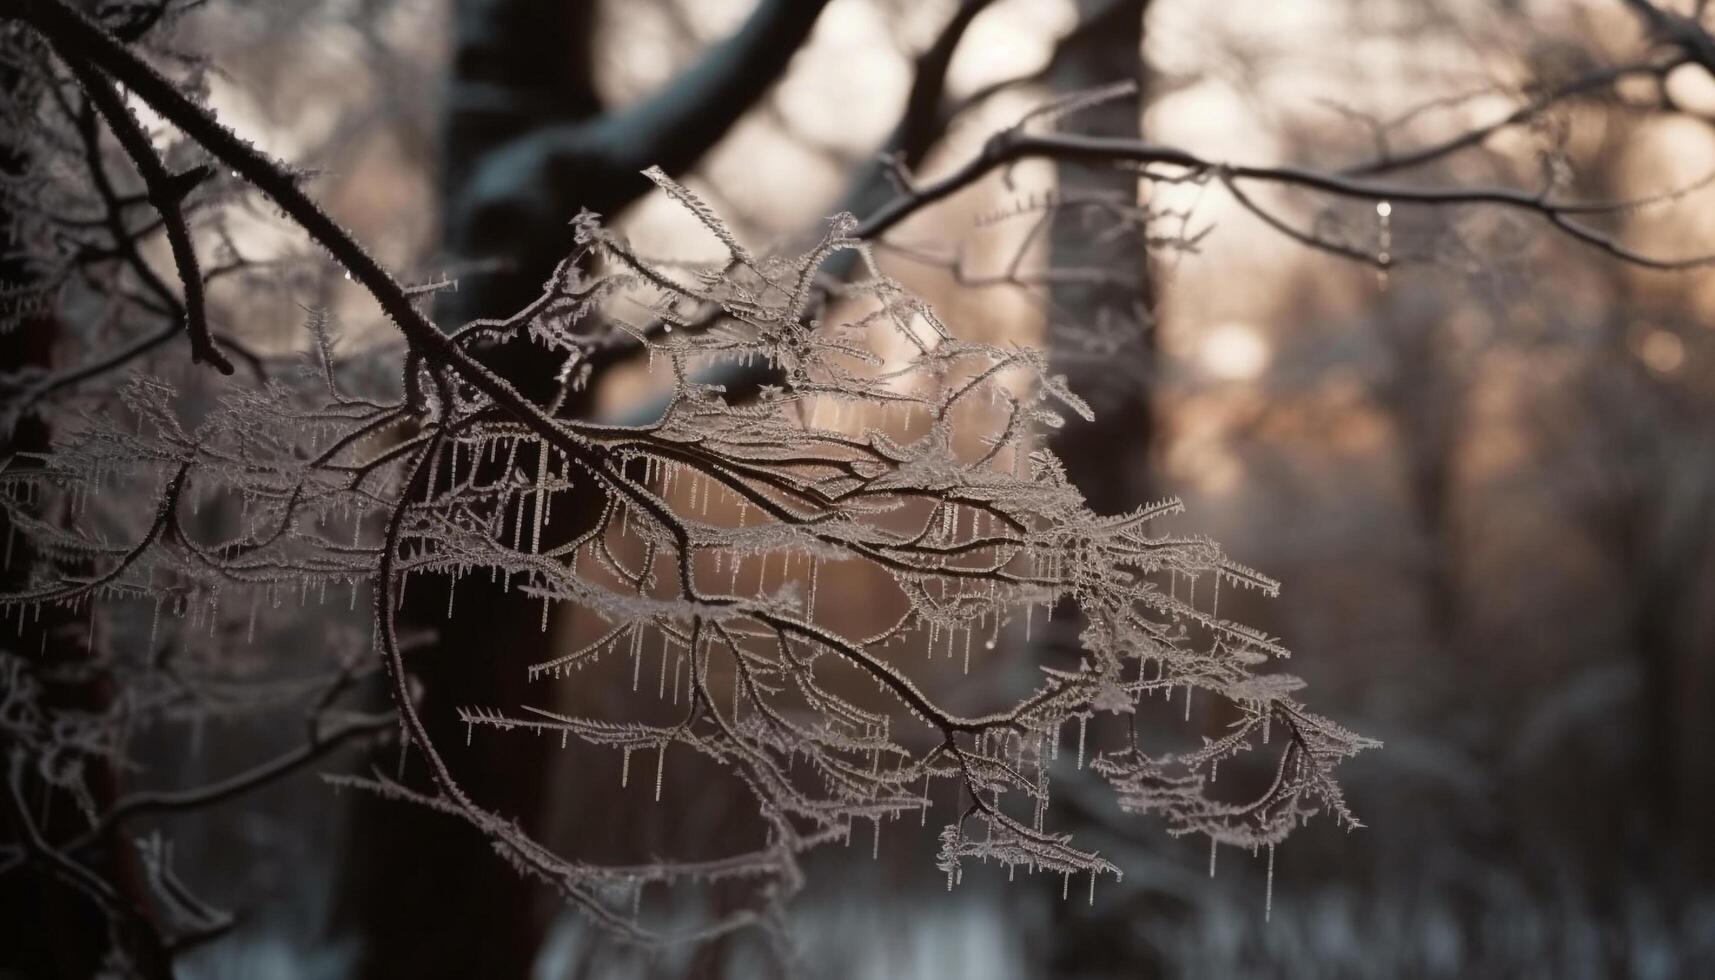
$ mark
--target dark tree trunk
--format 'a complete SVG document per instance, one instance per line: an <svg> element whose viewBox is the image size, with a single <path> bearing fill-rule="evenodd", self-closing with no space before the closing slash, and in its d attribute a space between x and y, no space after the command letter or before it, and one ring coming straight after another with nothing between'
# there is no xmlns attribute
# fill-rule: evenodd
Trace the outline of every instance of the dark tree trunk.
<svg viewBox="0 0 1715 980"><path fill-rule="evenodd" d="M1419 577L1424 597L1424 632L1441 654L1455 655L1464 614L1461 599L1461 573L1456 462L1463 442L1468 380L1474 368L1457 360L1457 340L1444 327L1445 314L1439 305L1407 298L1386 312L1388 322L1376 325L1392 359L1390 376L1379 392L1379 401L1394 423L1402 458L1408 502L1422 550Z"/></svg>
<svg viewBox="0 0 1715 980"><path fill-rule="evenodd" d="M35 862L16 870L0 889L0 976L80 979L96 975L110 948L118 944L146 976L166 976L169 965L147 920L109 915L100 903ZM10 620L0 632L0 652L23 659L28 680L39 688L42 710L99 713L111 704L111 681L95 657L89 617L56 605L27 614L21 626ZM75 838L88 828L72 796L42 779L31 767L23 772L18 792L27 813L17 812L10 790L0 783L0 839L10 843L26 840L25 818L49 843ZM55 322L47 316L27 318L0 336L0 363L10 369L51 366ZM76 856L104 880L119 885L121 900L129 902L141 895L132 852L117 837L96 850ZM9 554L0 572L0 592L22 591L30 585L27 575L33 561L30 544L14 530L6 513L0 510L0 546ZM30 413L0 434L0 461L11 462L17 453L44 453L50 446L50 428L40 417ZM102 760L85 760L83 778L97 808L111 803L117 796L113 768ZM22 284L25 271L9 260L0 267L0 280L7 288ZM14 745L0 735L0 780L5 780ZM35 736L52 738L45 725ZM10 217L0 212L0 229Z"/></svg>
<svg viewBox="0 0 1715 980"><path fill-rule="evenodd" d="M142 977L169 976L170 962L151 917L135 854L121 834L75 858L111 885L122 911L107 909L40 863L31 860L0 888L0 975L78 979L97 975L109 951L117 947ZM32 611L0 629L0 653L22 659L29 682L37 686L45 722L33 736L51 740L46 712L102 712L112 704L112 679L97 654L92 619L83 612L54 605ZM51 844L74 838L89 829L82 812L68 793L39 777L29 758L14 799L13 791L0 782L0 841L22 842L31 829ZM51 314L5 308L0 315L16 321L0 329L0 371L52 370L59 323ZM51 446L51 428L37 412L26 410L13 417L13 406L0 403L0 467L20 466L17 453L45 453ZM23 591L31 586L32 547L0 509L0 593ZM9 246L0 254L0 287L12 303L25 302L35 275L25 252ZM117 796L117 775L107 760L67 756L82 764L84 785L97 809L110 804ZM0 172L13 178L28 170L28 148L20 133L0 137ZM34 80L11 69L0 73L0 97L17 106L28 105L35 96ZM0 735L0 780L8 780L12 752L25 750ZM15 216L0 206L0 242L14 243Z"/></svg>
<svg viewBox="0 0 1715 980"><path fill-rule="evenodd" d="M1090 423L1068 413L1065 426L1054 434L1050 445L1093 510L1100 514L1117 514L1143 505L1152 492L1150 473L1157 430L1151 397L1156 368L1155 295L1149 272L1146 229L1138 222L1140 183L1134 170L1066 164L1056 166L1058 210L1049 229L1048 348L1053 372L1066 375L1072 389L1089 403L1096 417ZM1137 95L1110 100L1072 115L1064 125L1080 134L1138 140L1151 79L1141 51L1148 0L1078 0L1082 21L1094 21L1093 29L1079 31L1056 56L1050 80L1056 95L1064 96L1129 80L1137 85ZM1127 941L1126 916L1134 912L1061 901L1057 882L1050 897L1053 921L1047 965L1055 975L1149 975L1154 965ZM1082 620L1071 602L1057 610L1040 657L1054 663L1076 647ZM1112 717L1098 716L1088 730L1093 745L1104 745L1124 736ZM1068 822L1103 820L1074 805L1089 794L1063 791L1060 815Z"/></svg>
<svg viewBox="0 0 1715 980"><path fill-rule="evenodd" d="M1627 626L1635 653L1642 662L1641 717L1638 763L1647 809L1648 861L1667 873L1670 887L1706 882L1713 864L1706 828L1713 778L1707 766L1710 705L1715 674L1709 665L1707 598L1710 579L1711 506L1715 506L1715 481L1707 476L1679 477L1665 469L1687 463L1666 459L1648 502L1633 509L1622 548L1626 554ZM1685 481L1686 499L1671 499L1676 479Z"/></svg>
<svg viewBox="0 0 1715 980"><path fill-rule="evenodd" d="M1139 506L1149 491L1149 467L1156 428L1149 396L1155 369L1154 295L1147 268L1145 231L1124 224L1139 205L1139 182L1135 171L1118 167L1096 167L1069 163L1056 166L1060 210L1049 229L1049 265L1054 274L1071 273L1051 286L1048 343L1054 372L1066 374L1072 388L1089 402L1097 417L1092 423L1070 416L1052 443L1071 477L1097 513L1110 514ZM1140 86L1138 96L1111 100L1076 114L1066 124L1081 134L1139 140L1149 74L1140 54L1147 0L1079 0L1085 18L1101 17L1101 29L1080 32L1056 63L1050 83L1062 95L1129 80Z"/></svg>
<svg viewBox="0 0 1715 980"><path fill-rule="evenodd" d="M352 976L527 978L551 919L551 898L543 885L516 872L476 831L447 816L395 802L364 797L354 804L339 915L359 944ZM421 713L442 755L473 799L535 830L541 818L547 761L542 741L534 739L477 739L468 746L455 710L461 706L515 706L523 700L524 664L541 659L553 635L540 627L540 607L479 575L460 581L449 620L447 580L418 580L401 616L408 628L434 630L436 640L407 659L422 689ZM592 118L598 110L592 75L594 3L581 0L460 0L455 9L455 40L441 180L444 213L452 213L487 153L540 127ZM466 274L436 312L445 327L479 316L506 316L537 294L545 274L563 254L546 254L544 241L532 252L511 240L448 220L443 247L455 260L498 263L502 268ZM491 352L487 357L528 394L538 394L551 375L527 370L533 361L522 348ZM427 782L407 751L403 771L409 783ZM391 774L399 763L392 749L373 760L376 767Z"/></svg>
<svg viewBox="0 0 1715 980"><path fill-rule="evenodd" d="M782 73L828 0L763 0L742 27L658 92L636 105L604 114L594 87L594 0L459 0L441 183L446 254L463 268L458 291L444 294L436 318L448 329L478 317L507 317L539 295L546 279L573 248L570 219L584 207L610 218L650 189L640 171L653 164L675 174L693 165ZM346 926L362 944L353 975L522 977L528 975L555 907L546 888L520 876L471 830L442 817L381 800L360 801L351 824L351 870L342 889ZM421 715L451 769L473 798L543 838L550 768L545 739L477 738L469 747L456 707L483 706L512 710L526 701L526 665L543 659L562 622L543 628L540 604L476 577L460 582L450 621L445 588L417 584L403 620L438 633L434 644L406 659L422 690ZM479 353L528 398L546 400L560 365L527 342L515 340ZM545 547L585 530L601 507L592 489L561 494L549 517ZM572 417L589 415L591 391L570 398L561 410Z"/></svg>

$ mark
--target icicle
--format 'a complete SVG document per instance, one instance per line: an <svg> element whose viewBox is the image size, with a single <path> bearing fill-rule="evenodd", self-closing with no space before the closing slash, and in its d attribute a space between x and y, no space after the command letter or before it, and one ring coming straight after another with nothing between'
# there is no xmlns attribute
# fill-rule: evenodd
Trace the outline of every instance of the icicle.
<svg viewBox="0 0 1715 980"><path fill-rule="evenodd" d="M1084 769L1085 745L1086 733L1088 716L1080 713L1079 718L1079 735L1077 757L1077 764L1076 768L1080 770Z"/></svg>
<svg viewBox="0 0 1715 980"><path fill-rule="evenodd" d="M663 741L659 750L654 800L658 803L661 799L665 759L665 754L667 743Z"/></svg>
<svg viewBox="0 0 1715 980"><path fill-rule="evenodd" d="M628 785L629 775L629 763L632 747L628 746L622 748L622 762L621 785L623 789Z"/></svg>
<svg viewBox="0 0 1715 980"><path fill-rule="evenodd" d="M819 565L819 560L810 555L810 583L806 608L804 614L807 621L813 619L816 602Z"/></svg>
<svg viewBox="0 0 1715 980"><path fill-rule="evenodd" d="M1392 207L1390 202L1384 200L1378 202L1375 206L1379 226L1378 233L1378 249L1376 260L1378 268L1377 275L1377 286L1385 289L1389 283L1389 271L1393 257L1391 253L1392 245L1391 215Z"/></svg>
<svg viewBox="0 0 1715 980"><path fill-rule="evenodd" d="M546 520L545 508L549 457L549 448L544 444L539 448L534 500L535 508L534 520L532 525L531 554L540 553L541 532ZM544 632L546 620L546 610L544 610Z"/></svg>
<svg viewBox="0 0 1715 980"><path fill-rule="evenodd" d="M1274 874L1274 866L1275 846L1272 842L1268 847L1268 861L1265 890L1265 922L1270 921L1272 909L1272 886Z"/></svg>
<svg viewBox="0 0 1715 980"><path fill-rule="evenodd" d="M1214 879L1216 871L1216 861L1218 845L1217 839L1211 833L1210 838L1209 867L1209 878Z"/></svg>

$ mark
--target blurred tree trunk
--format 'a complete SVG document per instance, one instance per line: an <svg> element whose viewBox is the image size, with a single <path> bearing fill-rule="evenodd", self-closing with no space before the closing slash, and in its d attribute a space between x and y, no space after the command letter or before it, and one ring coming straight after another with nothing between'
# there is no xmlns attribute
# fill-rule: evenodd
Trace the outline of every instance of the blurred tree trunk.
<svg viewBox="0 0 1715 980"><path fill-rule="evenodd" d="M1146 226L1138 176L1132 169L1063 163L1056 166L1057 206L1048 230L1048 317L1046 339L1053 373L1063 374L1096 415L1091 423L1066 412L1066 425L1051 438L1051 447L1095 513L1115 514L1141 506L1152 491L1150 474L1157 430L1151 398L1156 370L1155 292L1149 275ZM1151 0L1077 0L1081 19L1094 29L1076 31L1054 59L1048 82L1058 98L1129 80L1137 86L1134 94L1105 101L1068 117L1066 127L1081 134L1137 140L1142 138L1142 119L1153 77L1142 55L1144 20ZM1082 902L1060 901L1060 881L1051 875L1052 920L1047 966L1054 975L1154 975L1158 967L1149 955L1115 938L1130 931L1112 906L1091 910ZM1077 632L1083 627L1074 605L1058 608L1038 657L1052 663L1077 647ZM1080 805L1094 794L1078 793L1064 773L1060 817L1070 823L1102 822L1105 818ZM1115 743L1125 726L1109 726L1111 718L1097 717L1088 731L1093 746Z"/></svg>
<svg viewBox="0 0 1715 980"><path fill-rule="evenodd" d="M129 958L138 977L169 977L170 956L160 943L135 851L122 833L75 857L103 880L117 885L114 896L127 910L114 915L52 870L32 863L14 872L24 878L0 889L0 977L80 978L96 975L114 946ZM31 736L50 743L58 736L47 725L47 712L102 714L113 705L113 679L99 655L88 613L49 603L0 632L0 652L23 659L27 677L39 687L43 723ZM7 247L0 256L0 285L7 295L0 316L0 371L52 370L59 323L50 314L25 310L36 275L27 250ZM0 839L9 843L25 840L25 819L50 843L75 838L89 828L83 813L63 787L50 783L31 767L10 787L0 784ZM0 469L19 465L17 454L47 452L52 432L42 416L26 409L13 418L12 406L0 405ZM14 529L8 512L0 508L0 592L25 591L34 562L29 541ZM81 767L80 778L94 808L103 809L117 797L117 778L112 764L71 752L64 763ZM40 81L10 66L0 73L0 94L9 105L30 105L39 93L26 90ZM10 133L0 144L0 175L15 179L28 170L28 139ZM0 735L0 780L9 780L8 764L14 750L26 751ZM14 215L0 203L0 241L15 243Z"/></svg>
<svg viewBox="0 0 1715 980"><path fill-rule="evenodd" d="M165 976L166 962L152 951L109 932L109 920L101 906L45 867L27 866L15 871L24 878L0 889L0 976L81 978L94 975L115 939L130 947L144 976ZM111 681L96 661L87 618L58 605L47 605L4 631L0 652L23 659L28 680L38 686L43 710L100 713L111 704ZM16 788L26 813L17 812L10 788L0 785L0 839L10 843L27 839L20 821L30 819L44 839L57 842L76 837L88 828L71 796L30 768L23 772ZM0 329L0 363L7 371L51 366L56 323L47 316L27 316L8 329ZM7 554L0 575L0 592L26 591L33 560L30 543L14 529L8 513L0 509L0 546ZM43 453L50 448L51 432L45 421L29 412L0 432L0 465L10 468L19 453ZM136 885L117 843L110 843L93 855L80 856L106 880ZM97 809L110 803L116 796L113 768L91 759L83 763L83 780ZM26 283L28 274L19 260L0 260L0 282L10 290ZM8 734L0 737L0 780L10 779L6 766L16 748ZM0 147L0 168L12 173L16 156L10 147ZM47 741L56 737L45 725L32 736ZM10 215L0 210L0 230L10 227Z"/></svg>
<svg viewBox="0 0 1715 980"><path fill-rule="evenodd" d="M454 9L455 27L441 186L445 253L461 265L459 290L442 295L436 317L448 329L477 317L506 317L536 297L557 263L572 251L570 219L583 208L611 217L652 187L639 171L653 164L675 174L690 168L781 75L828 0L762 0L744 26L640 104L604 112L595 87L595 0L459 0ZM356 804L338 916L359 944L354 976L528 977L555 907L546 889L502 861L478 834L426 810L370 798ZM474 576L459 582L450 619L446 590L418 587L403 612L407 625L436 632L434 643L407 656L413 675L422 684L422 715L448 764L473 798L541 835L550 770L545 740L467 740L455 713L458 706L515 706L527 700L525 665L543 659L561 625L542 626L541 605ZM525 341L500 344L480 355L528 397L545 400L561 364ZM563 493L554 507L544 545L571 537L595 518L595 497ZM570 398L563 411L588 416L592 391ZM385 773L398 763L392 756L374 760Z"/></svg>
<svg viewBox="0 0 1715 980"><path fill-rule="evenodd" d="M1389 373L1378 386L1377 399L1397 434L1408 504L1421 550L1417 567L1424 598L1424 634L1440 653L1453 654L1464 617L1460 589L1461 559L1458 520L1457 460L1465 439L1469 379L1475 374L1475 367L1461 356L1458 340L1447 327L1447 307L1429 298L1395 293L1384 303L1385 319L1376 325L1378 338L1389 356Z"/></svg>
<svg viewBox="0 0 1715 980"><path fill-rule="evenodd" d="M1715 457L1706 438L1707 408L1672 388L1678 382L1652 377L1626 345L1624 331L1632 317L1617 316L1607 354L1631 383L1623 386L1615 414L1644 410L1646 427L1630 429L1607 452L1621 454L1627 446L1642 444L1649 450L1643 465L1620 477L1599 517L1621 589L1619 606L1627 639L1640 663L1643 681L1637 703L1639 740L1635 750L1644 806L1643 857L1675 887L1704 883L1715 864L1715 850L1706 831L1708 808L1715 796L1715 770L1710 767L1715 697L1715 669L1711 669L1709 601L1715 534ZM1620 309L1636 309L1642 305L1628 298Z"/></svg>
<svg viewBox="0 0 1715 980"><path fill-rule="evenodd" d="M1097 415L1093 423L1071 416L1052 441L1070 476L1097 513L1111 514L1139 506L1150 491L1149 468L1156 430L1150 396L1156 368L1154 290L1148 274L1147 229L1141 221L1138 174L1128 168L1061 163L1056 168L1059 208L1049 228L1049 269L1057 277L1049 289L1048 345L1054 372L1064 374ZM1131 80L1139 87L1137 95L1109 100L1071 116L1067 125L1081 134L1138 140L1142 137L1141 120L1151 76L1142 59L1143 22L1150 0L1078 0L1081 15L1100 24L1069 39L1072 48L1056 58L1049 83L1059 96Z"/></svg>
<svg viewBox="0 0 1715 980"><path fill-rule="evenodd" d="M1689 884L1705 887L1715 879L1715 841L1706 830L1710 813L1715 810L1715 655L1715 605L1709 598L1715 589L1715 487L1715 452L1707 448L1687 465L1697 467L1685 477L1698 485L1685 521L1679 588L1683 603L1678 612L1675 674L1680 680L1676 693L1678 729L1674 733L1683 750L1677 757L1681 790L1676 799L1676 822L1687 859L1682 869Z"/></svg>
<svg viewBox="0 0 1715 980"><path fill-rule="evenodd" d="M1658 289L1648 289L1627 269L1604 265L1612 302L1594 357L1593 426L1601 454L1631 462L1608 468L1593 517L1599 540L1607 547L1609 567L1617 573L1622 629L1640 669L1642 684L1635 706L1637 790L1642 802L1628 872L1662 873L1671 887L1704 883L1715 854L1704 828L1715 792L1708 718L1715 713L1715 672L1709 668L1707 601L1715 479L1709 476L1708 399L1697 397L1678 376L1657 374L1642 364L1633 346L1642 317L1666 299ZM1574 185L1580 193L1620 196L1631 191L1624 176L1635 129L1613 126Z"/></svg>
<svg viewBox="0 0 1715 980"><path fill-rule="evenodd" d="M528 977L550 919L546 890L501 860L481 836L444 815L382 799L359 797L354 804L337 917L358 945L351 976L476 977ZM546 124L585 120L599 112L593 77L595 3L576 0L459 0L454 9L454 45L445 121L441 182L444 214L449 214L487 153ZM540 740L479 740L467 746L455 713L458 706L519 704L525 664L539 658L549 640L534 605L477 575L460 582L450 619L447 592L420 582L402 613L407 628L435 630L436 640L407 658L422 686L422 714L437 745L472 798L532 828L540 817L546 760ZM474 240L469 227L448 221L443 248L454 257L478 257L507 265L497 274L461 274L459 290L437 310L446 326L480 315L504 316L530 299L529 276L547 257L521 254L504 239ZM410 783L422 779L393 749L378 751L374 766L389 775L399 766ZM490 360L514 375L529 360L514 350ZM522 389L540 389L539 377Z"/></svg>

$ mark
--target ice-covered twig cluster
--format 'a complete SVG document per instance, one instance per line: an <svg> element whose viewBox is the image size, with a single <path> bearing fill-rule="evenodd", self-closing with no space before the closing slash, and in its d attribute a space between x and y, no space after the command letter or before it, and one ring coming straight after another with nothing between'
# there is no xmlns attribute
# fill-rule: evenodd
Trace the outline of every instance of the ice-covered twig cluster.
<svg viewBox="0 0 1715 980"><path fill-rule="evenodd" d="M843 215L807 253L782 259L749 253L702 203L662 173L651 176L725 245L726 260L706 268L648 261L585 215L578 254L562 265L541 300L507 321L479 321L450 336L473 363L487 343L526 337L560 365L558 395L523 416L451 367L408 348L404 397L395 402L349 396L339 386L325 316L312 316L313 369L255 392L231 391L193 431L180 423L168 385L141 379L125 388L124 412L91 417L38 467L8 475L3 499L50 567L36 588L5 600L10 616L44 605L134 598L195 623L343 593L376 595L376 641L390 670L407 737L436 775L433 795L385 779L349 780L459 814L490 835L501 853L623 933L652 935L635 914L640 890L651 883L744 876L760 882L758 901L784 898L798 882L797 855L821 844L937 819L949 887L972 860L1070 876L1123 871L1052 827L1052 769L1063 750L1111 782L1124 808L1234 846L1270 846L1318 810L1354 825L1331 773L1338 762L1373 743L1306 712L1286 675L1257 672L1286 652L1268 636L1219 616L1222 588L1276 589L1274 582L1227 559L1212 542L1151 531L1176 501L1109 518L1091 513L1039 436L1066 412L1088 413L1036 350L967 342L875 266ZM611 867L561 857L467 796L427 736L398 646L397 610L413 587L444 591L455 617L458 580L480 575L541 600L544 629L554 606L572 606L598 626L540 663L493 663L542 685L537 704L470 704L459 711L469 729L529 730L613 751L622 783L661 781L676 759L702 755L746 785L769 832L755 848L716 859ZM556 407L580 381L580 360L619 330L648 345L650 370L673 388L665 414L647 426L614 426L565 417ZM1189 699L1196 691L1231 704L1229 732L1191 752L1161 753L1144 744L1085 746L1092 717L1134 714L1154 693ZM1074 604L1083 624L1075 666L1043 667L1025 691L1004 681L1008 644ZM605 661L624 661L630 686L623 715L566 714L552 690ZM1210 791L1220 762L1254 749L1279 753L1274 779L1250 801L1223 801ZM785 380L746 402L692 379L721 360L767 360ZM889 584L865 597L868 630L855 635L817 587L863 566ZM835 288L817 274L825 262L855 250L866 273ZM198 532L192 514L224 501L220 534ZM84 518L55 522L37 517L48 500ZM114 493L148 510L88 505ZM747 909L709 929L756 921ZM132 527L107 526L129 510Z"/></svg>

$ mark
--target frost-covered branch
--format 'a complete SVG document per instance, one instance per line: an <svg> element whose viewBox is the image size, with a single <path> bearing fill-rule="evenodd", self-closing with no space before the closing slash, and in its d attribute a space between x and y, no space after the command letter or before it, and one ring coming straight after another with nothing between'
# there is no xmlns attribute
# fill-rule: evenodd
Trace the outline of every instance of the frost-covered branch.
<svg viewBox="0 0 1715 980"><path fill-rule="evenodd" d="M11 475L10 508L69 574L12 598L11 605L132 598L217 622L235 603L366 587L374 597L381 652L412 749L426 759L437 791L426 802L467 819L519 866L626 936L664 938L627 910L649 883L736 876L769 880L768 904L793 890L800 852L914 814L926 820L937 783L953 783L967 800L947 821L941 862L953 883L969 858L1058 873L1118 873L1117 866L1047 828L1052 770L1066 726L1100 713L1135 714L1155 691L1201 691L1235 705L1236 732L1200 754L1159 756L1132 744L1096 770L1112 774L1126 804L1233 842L1278 840L1283 811L1300 820L1323 806L1352 824L1331 777L1335 763L1373 743L1305 714L1279 676L1252 672L1286 652L1270 638L1218 616L1220 587L1275 588L1204 540L1152 533L1172 503L1109 518L1092 515L1037 436L1064 411L1088 412L1035 351L968 342L877 269L844 216L804 256L764 257L745 250L704 205L657 170L650 174L730 249L727 260L707 270L652 266L587 218L578 226L582 261L566 264L544 299L514 317L435 336L446 350L413 350L417 409L344 395L329 372L227 398L194 432L180 426L165 385L137 381L126 392L127 426L97 416L36 467ZM413 579L445 582L455 616L457 582L475 573L499 578L544 606L568 602L605 624L597 639L540 663L504 665L544 684L628 660L634 698L618 717L584 716L528 705L471 705L460 711L467 726L557 734L617 753L622 785L638 752L652 756L656 784L676 753L700 754L730 771L754 795L770 844L723 859L616 869L553 853L468 795L428 734L399 649L395 613ZM512 334L573 365L586 333L642 315L672 325L709 306L720 312L707 330L666 330L647 345L655 369L672 377L675 395L662 417L645 426L605 426L560 418L489 380L466 348ZM1003 630L1023 630L1069 597L1088 618L1078 670L1045 670L1035 688L978 714L947 707L948 660L980 675ZM155 515L129 545L114 545L85 526L33 521L30 504L119 484L159 500ZM1269 799L1250 807L1224 807L1184 788L1264 736L1272 716L1294 733ZM837 566L873 567L893 583L877 607L898 609L890 626L868 637L842 634L818 602L818 581ZM771 362L785 382L751 405L693 380L711 362ZM556 496L593 482L603 510L569 541L543 535ZM244 501L236 529L202 540L178 517L193 496ZM819 269L850 252L865 272L831 304L818 306ZM771 918L758 906L693 930L697 936ZM1136 768L1172 775L1175 794L1153 793ZM641 687L645 654L660 661L653 697ZM367 785L390 796L417 796L382 780ZM911 667L906 651L928 653L929 668ZM1301 731L1323 736L1307 750Z"/></svg>

